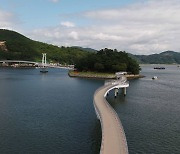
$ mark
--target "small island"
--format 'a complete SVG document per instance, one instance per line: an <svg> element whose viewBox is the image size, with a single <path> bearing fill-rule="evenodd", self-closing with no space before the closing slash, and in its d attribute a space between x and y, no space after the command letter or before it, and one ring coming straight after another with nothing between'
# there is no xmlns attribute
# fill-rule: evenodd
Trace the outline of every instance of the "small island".
<svg viewBox="0 0 180 154"><path fill-rule="evenodd" d="M129 57L127 53L123 51L117 51L115 48L114 50L105 48L97 52L94 52L80 59L77 62L75 66L75 70L73 72L72 70L68 73L70 77L78 77L89 78L108 79L112 79L116 78L115 72L127 72L127 74L125 76L129 79L130 79L145 77L139 74L140 67L136 60L135 60L130 57Z"/></svg>

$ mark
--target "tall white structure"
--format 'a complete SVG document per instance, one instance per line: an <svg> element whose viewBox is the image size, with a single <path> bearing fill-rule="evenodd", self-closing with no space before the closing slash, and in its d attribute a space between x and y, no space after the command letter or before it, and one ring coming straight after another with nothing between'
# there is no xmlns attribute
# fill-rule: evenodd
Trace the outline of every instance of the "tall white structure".
<svg viewBox="0 0 180 154"><path fill-rule="evenodd" d="M39 72L43 73L47 73L49 71L47 70L46 69L46 65L47 67L46 62L46 53L42 53L43 57L42 58L42 70Z"/></svg>
<svg viewBox="0 0 180 154"><path fill-rule="evenodd" d="M46 53L42 53L43 57L42 58L42 66L45 67L46 65Z"/></svg>

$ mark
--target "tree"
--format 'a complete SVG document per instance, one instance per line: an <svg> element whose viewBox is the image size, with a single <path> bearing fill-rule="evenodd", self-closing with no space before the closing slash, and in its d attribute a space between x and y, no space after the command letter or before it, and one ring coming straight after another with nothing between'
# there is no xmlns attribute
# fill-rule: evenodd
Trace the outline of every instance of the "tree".
<svg viewBox="0 0 180 154"><path fill-rule="evenodd" d="M94 65L94 69L101 72L102 71L104 70L104 65L100 63L95 63Z"/></svg>
<svg viewBox="0 0 180 154"><path fill-rule="evenodd" d="M112 65L112 68L113 72L126 71L127 69L127 65L124 63L120 64Z"/></svg>
<svg viewBox="0 0 180 154"><path fill-rule="evenodd" d="M102 72L112 72L125 71L130 72L134 74L138 74L139 72L139 65L136 61L129 57L128 58L128 54L125 52L118 52L115 48L115 50L104 48L106 49L102 49L96 53L91 54L85 57L84 57L77 62L76 68L79 70L97 71Z"/></svg>

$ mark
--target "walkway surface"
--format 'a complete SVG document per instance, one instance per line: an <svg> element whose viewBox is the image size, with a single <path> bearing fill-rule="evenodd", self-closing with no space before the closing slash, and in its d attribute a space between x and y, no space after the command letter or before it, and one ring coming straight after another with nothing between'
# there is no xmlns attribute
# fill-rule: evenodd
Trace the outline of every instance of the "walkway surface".
<svg viewBox="0 0 180 154"><path fill-rule="evenodd" d="M128 150L126 138L123 128L123 127L117 114L115 111L109 104L106 100L105 97L108 91L118 86L118 84L112 85L106 85L100 88L95 92L94 97L94 104L96 112L97 115L100 120L102 129L102 137L100 154L128 154ZM129 85L125 84L124 87L128 87ZM123 87L122 84L121 87Z"/></svg>

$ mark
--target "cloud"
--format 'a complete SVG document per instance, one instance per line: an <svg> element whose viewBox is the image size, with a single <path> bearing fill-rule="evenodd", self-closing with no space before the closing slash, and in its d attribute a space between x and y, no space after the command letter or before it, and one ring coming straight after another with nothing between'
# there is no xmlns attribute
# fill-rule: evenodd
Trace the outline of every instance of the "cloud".
<svg viewBox="0 0 180 154"><path fill-rule="evenodd" d="M5 11L1 9L0 10L0 28L5 29L13 29L20 21L19 20L13 13Z"/></svg>
<svg viewBox="0 0 180 154"><path fill-rule="evenodd" d="M99 49L107 47L112 48L116 48L119 50L124 50L136 54L146 54L157 53L166 50L171 50L180 51L179 41L180 39L180 0L163 0L159 1L155 0L147 0L149 1L140 2L123 7L113 9L109 9L90 11L84 12L80 15L78 13L78 21L80 20L84 22L89 21L87 25L76 26L69 22L63 22L58 26L42 29L37 30L32 33L32 37L61 46L62 45L68 45L72 46L75 45L94 48Z"/></svg>
<svg viewBox="0 0 180 154"><path fill-rule="evenodd" d="M78 38L78 33L75 31L73 31L69 33L69 37L75 40L78 40L79 36Z"/></svg>
<svg viewBox="0 0 180 154"><path fill-rule="evenodd" d="M61 21L61 25L67 27L75 27L75 24L71 22L67 21L63 21L62 23Z"/></svg>

